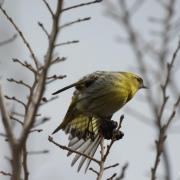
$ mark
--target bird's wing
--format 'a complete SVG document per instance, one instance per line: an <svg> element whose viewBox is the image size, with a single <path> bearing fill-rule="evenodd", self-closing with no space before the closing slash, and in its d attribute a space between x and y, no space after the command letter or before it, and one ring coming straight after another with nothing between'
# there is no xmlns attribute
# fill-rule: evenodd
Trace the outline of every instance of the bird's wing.
<svg viewBox="0 0 180 180"><path fill-rule="evenodd" d="M83 78L76 82L65 87L61 89L56 91L57 92L52 93L52 95L55 95L60 93L64 91L73 87L75 87L77 90L82 91L87 88L97 80L103 72L99 71L95 72L83 77Z"/></svg>
<svg viewBox="0 0 180 180"><path fill-rule="evenodd" d="M79 113L80 114L82 113L76 108L76 104L83 99L79 98L81 94L95 82L103 73L99 71L96 72L85 76L77 82L75 83L65 87L59 90L52 94L56 94L66 90L70 88L75 86L76 88L76 90L74 92L71 103L66 114L62 123L54 130L53 134L60 130L60 129L64 129L68 123L72 121L75 118L73 117L78 117Z"/></svg>
<svg viewBox="0 0 180 180"><path fill-rule="evenodd" d="M76 104L78 100L79 92L77 91L75 91L73 96L72 99L71 103L68 109L68 111L67 111L63 121L54 131L53 134L60 130L61 129L65 129L66 125L68 125L69 121L70 123L72 119L73 121L73 118L79 115L81 113L77 110L76 105Z"/></svg>
<svg viewBox="0 0 180 180"><path fill-rule="evenodd" d="M85 140L90 139L94 140L96 136L99 132L100 124L101 123L99 119L94 117L91 117L85 114L80 113L75 117L63 128L66 133L70 133L73 137L78 137L79 139L83 139Z"/></svg>

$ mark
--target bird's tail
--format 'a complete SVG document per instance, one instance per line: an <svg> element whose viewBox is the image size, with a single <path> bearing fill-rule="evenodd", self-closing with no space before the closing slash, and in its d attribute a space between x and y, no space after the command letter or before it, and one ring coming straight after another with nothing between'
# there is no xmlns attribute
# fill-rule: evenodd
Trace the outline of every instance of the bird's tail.
<svg viewBox="0 0 180 180"><path fill-rule="evenodd" d="M100 133L100 128L101 124L100 119L99 119L95 117L91 117L87 115L81 114L78 115L78 116L74 118L71 122L68 123L64 129L64 130L66 133L70 133L68 147L69 147L73 150L75 150L82 153L87 155L91 157L93 157L100 143L102 137ZM73 166L77 161L79 159L81 159L79 163L78 169L78 173L85 162L86 161L87 162L86 165L85 172L87 171L90 164L91 160L84 156L82 156L78 154L76 154L73 160L71 165ZM68 152L68 156L72 154L72 152Z"/></svg>
<svg viewBox="0 0 180 180"><path fill-rule="evenodd" d="M90 139L89 139L85 141L84 139L80 139L76 137L72 138L71 136L69 144L68 146L73 150L75 150L82 153L88 155L86 156L92 157L94 156L97 149L101 141L102 137L102 136L99 135L101 134L97 135L95 139L94 140ZM71 165L72 166L80 159L78 167L78 172L80 171L82 167L86 160L85 173L86 173L90 164L91 160L84 156L79 155L81 154L76 154L74 157L72 162ZM72 153L73 152L68 152L67 156L70 156Z"/></svg>

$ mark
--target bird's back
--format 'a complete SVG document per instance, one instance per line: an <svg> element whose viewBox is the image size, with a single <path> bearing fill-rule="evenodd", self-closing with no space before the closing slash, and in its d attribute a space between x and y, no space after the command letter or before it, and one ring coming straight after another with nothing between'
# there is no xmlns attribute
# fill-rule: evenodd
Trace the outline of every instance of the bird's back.
<svg viewBox="0 0 180 180"><path fill-rule="evenodd" d="M123 106L126 102L128 98L130 93L130 89L128 85L126 86L125 87L124 80L124 79L121 73L117 72L109 72L99 71L92 75L96 75L98 77L91 85L86 88L82 90L76 90L75 94L78 94L78 101L76 105L77 109L81 111L93 114L102 117L108 117L110 116Z"/></svg>

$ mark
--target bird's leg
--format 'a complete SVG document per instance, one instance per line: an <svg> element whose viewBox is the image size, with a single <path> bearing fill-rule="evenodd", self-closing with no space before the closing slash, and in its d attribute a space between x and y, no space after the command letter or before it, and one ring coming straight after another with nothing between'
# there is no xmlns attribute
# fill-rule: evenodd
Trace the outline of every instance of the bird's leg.
<svg viewBox="0 0 180 180"><path fill-rule="evenodd" d="M94 133L92 121L92 117L90 117L88 123L88 124L83 137L85 139L92 138L90 139L94 141ZM91 129L93 130L90 130Z"/></svg>

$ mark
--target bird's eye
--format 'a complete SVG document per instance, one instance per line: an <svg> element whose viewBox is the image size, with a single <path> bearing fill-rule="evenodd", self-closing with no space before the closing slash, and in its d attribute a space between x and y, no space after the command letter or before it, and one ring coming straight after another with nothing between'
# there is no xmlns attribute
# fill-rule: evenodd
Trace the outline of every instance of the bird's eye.
<svg viewBox="0 0 180 180"><path fill-rule="evenodd" d="M137 80L141 85L143 82L142 78L137 78Z"/></svg>

